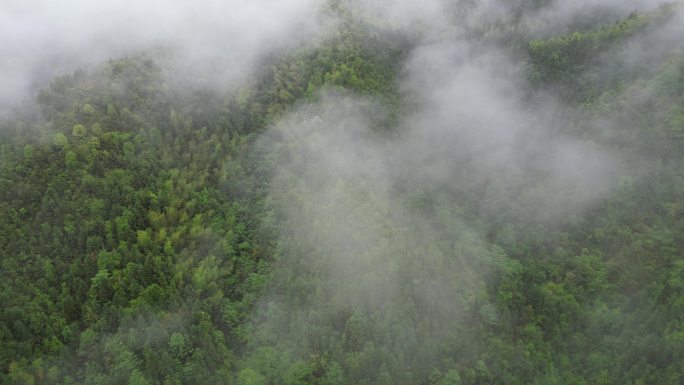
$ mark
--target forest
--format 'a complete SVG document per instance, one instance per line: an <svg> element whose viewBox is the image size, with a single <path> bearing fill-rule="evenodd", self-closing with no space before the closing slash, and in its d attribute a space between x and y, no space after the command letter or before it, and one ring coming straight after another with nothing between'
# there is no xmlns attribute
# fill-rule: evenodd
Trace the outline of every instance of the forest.
<svg viewBox="0 0 684 385"><path fill-rule="evenodd" d="M22 8L21 2L0 4L0 32L0 53L0 72L0 201L0 384L202 385L363 385L684 384L684 7L679 2L586 0L570 4L561 0L432 0L420 3L400 0L287 0L282 6L263 1L206 2L207 10L192 12L178 1L129 8L105 18L81 0L67 0L59 10L37 0L35 9ZM63 9L74 14L60 30ZM173 10L197 21L180 22Z"/></svg>

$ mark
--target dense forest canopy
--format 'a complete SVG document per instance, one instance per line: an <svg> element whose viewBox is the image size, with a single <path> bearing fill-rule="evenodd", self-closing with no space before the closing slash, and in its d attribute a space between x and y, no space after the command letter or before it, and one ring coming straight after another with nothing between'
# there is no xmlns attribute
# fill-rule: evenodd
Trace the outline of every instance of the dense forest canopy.
<svg viewBox="0 0 684 385"><path fill-rule="evenodd" d="M684 384L684 10L678 2L589 0L429 1L372 0L204 1L195 8L174 0L138 6L133 2L9 2L0 6L0 65L0 384L218 384L267 385L418 384L422 385L515 384Z"/></svg>

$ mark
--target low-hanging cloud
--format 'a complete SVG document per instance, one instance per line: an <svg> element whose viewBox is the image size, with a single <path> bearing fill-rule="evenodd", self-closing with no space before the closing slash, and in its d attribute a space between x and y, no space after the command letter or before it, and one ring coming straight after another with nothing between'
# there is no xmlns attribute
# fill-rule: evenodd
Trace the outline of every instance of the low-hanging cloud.
<svg viewBox="0 0 684 385"><path fill-rule="evenodd" d="M395 383L414 383L429 376L430 367L419 364L436 359L432 355L472 344L476 338L466 332L478 322L497 322L497 310L489 304L484 287L493 272L511 263L502 247L479 229L477 222L500 221L520 231L527 225L553 227L567 223L570 216L580 217L609 192L619 171L619 157L597 144L569 134L565 122L559 118L562 104L552 97L528 98L523 70L504 48L451 34L443 24L437 33L423 33L409 54L400 75L400 90L415 103L404 112L402 122L392 128L394 135L379 134L370 117L384 116L386 108L372 98L324 93L316 101L300 107L267 130L257 147L274 158L271 195L283 223L271 285L255 315L254 328L267 337L261 343L277 346L301 357L316 351L330 352L332 359L345 361L328 342L336 338L348 344L348 349L361 352L377 347L393 357L411 357L401 362L383 362ZM352 337L359 321L363 343ZM401 325L402 334L393 334L391 325ZM353 364L343 364L355 379ZM427 353L421 345L440 346Z"/></svg>
<svg viewBox="0 0 684 385"><path fill-rule="evenodd" d="M256 313L254 326L260 335L268 336L261 342L301 357L316 352L329 352L332 359L348 366L330 343L338 339L352 352L377 348L407 359L397 362L386 362L386 369L397 383L407 383L424 376L429 367L417 364L433 358L421 346L433 346L468 337L451 326L462 325L471 310L465 300L481 291L487 263L465 263L464 249L486 260L496 259L498 254L459 218L439 218L411 208L407 195L401 192L405 177L411 184L421 177L413 169L400 172L409 155L405 139L389 140L376 132L372 122L385 112L383 106L369 99L326 93L315 103L302 107L273 126L260 140L259 147L274 158L275 176L272 182L271 196L282 219L282 229L270 287ZM351 379L370 375L352 371L347 373ZM433 231L439 226L445 231Z"/></svg>
<svg viewBox="0 0 684 385"><path fill-rule="evenodd" d="M30 96L56 76L70 73L76 69L145 50L162 48L169 52L171 65L186 82L219 88L227 88L247 77L259 58L270 50L295 46L318 32L318 15L320 0L255 1L239 0L204 0L192 2L155 0L142 2L130 0L114 1L99 1L69 0L57 2L46 0L31 1L7 0L0 5L0 75L0 109L5 109Z"/></svg>
<svg viewBox="0 0 684 385"><path fill-rule="evenodd" d="M567 135L567 123L560 118L561 105L550 96L529 100L524 93L524 72L502 52L492 48L482 53L480 48L470 46L467 42L455 43L450 42L420 47L414 51L407 63L405 85L407 92L420 96L424 104L409 120L408 139L401 153L414 155L403 160L402 170L410 170L415 175L424 175L426 182L441 185L448 183L461 183L464 189L486 189L487 184L495 180L507 185L506 201L537 209L517 219L558 223L554 218L565 212L582 211L608 190L617 171L619 162L610 151L591 142ZM536 203L515 201L526 195Z"/></svg>
<svg viewBox="0 0 684 385"><path fill-rule="evenodd" d="M262 0L258 1L236 0L225 1L205 0L194 2L152 0L141 3L131 0L90 2L82 0L69 0L58 2L43 0L32 1L6 0L0 7L0 82L0 110L4 111L31 96L56 76L69 73L79 68L140 51L161 47L170 52L171 60L182 81L222 89L229 88L249 75L257 60L270 50L295 46L325 32L320 16L324 0ZM347 5L391 27L429 35L460 34L469 26L484 24L488 21L504 19L527 2L504 2L496 0L468 1L432 0L420 3L391 0L377 0L362 2L350 0ZM601 8L619 17L635 10L651 9L661 3L657 0L634 0L626 1L584 0L579 2L551 1L521 23L532 31L561 31L580 15L592 14Z"/></svg>

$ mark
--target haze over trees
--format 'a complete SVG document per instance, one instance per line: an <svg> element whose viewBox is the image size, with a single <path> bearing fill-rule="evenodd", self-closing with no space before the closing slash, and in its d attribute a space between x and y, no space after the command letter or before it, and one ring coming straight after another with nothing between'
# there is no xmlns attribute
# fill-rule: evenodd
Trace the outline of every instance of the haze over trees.
<svg viewBox="0 0 684 385"><path fill-rule="evenodd" d="M277 385L402 384L682 384L684 379L684 10L678 2L585 0L581 2L444 0L421 2L378 0L201 2L196 8L172 1L136 7L132 1L93 4L71 0L56 5L40 0L31 6L12 0L0 6L0 55L13 58L0 64L0 384L204 384Z"/></svg>

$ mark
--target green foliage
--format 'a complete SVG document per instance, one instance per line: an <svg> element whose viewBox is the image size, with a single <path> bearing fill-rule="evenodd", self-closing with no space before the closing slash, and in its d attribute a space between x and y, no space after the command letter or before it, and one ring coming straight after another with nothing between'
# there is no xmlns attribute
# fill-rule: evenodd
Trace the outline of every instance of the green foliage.
<svg viewBox="0 0 684 385"><path fill-rule="evenodd" d="M72 136L76 137L80 137L84 136L86 131L83 125L79 124L76 125L72 127Z"/></svg>
<svg viewBox="0 0 684 385"><path fill-rule="evenodd" d="M58 78L38 96L42 117L7 123L0 146L0 383L37 384L439 384L680 384L684 378L684 159L684 61L679 51L643 72L603 66L606 58L671 12L667 7L650 14L637 14L611 25L526 43L530 91L548 89L582 114L568 135L590 139L624 154L624 173L604 201L597 202L585 216L546 229L543 223L521 223L513 212L531 209L517 200L501 203L505 180L485 180L482 190L408 183L394 187L402 213L421 220L401 222L382 196L344 178L331 179L327 191L316 191L297 171L273 176L274 164L311 162L313 136L271 143L260 134L282 114L328 90L377 98L389 114L371 119L379 139L390 135L409 99L399 91L398 76L410 44L407 39L343 17L336 34L314 45L267 60L255 81L227 99L208 91L180 92L168 83L163 70L147 54L110 61L95 70ZM286 218L282 203L322 213L330 202L305 199L332 196L343 209L309 224L308 239ZM397 277L391 302L375 291L389 277ZM589 124L607 116L623 125L594 127ZM345 277L342 291L328 279L331 270ZM346 266L329 250L344 245ZM335 233L340 244L325 243Z"/></svg>

